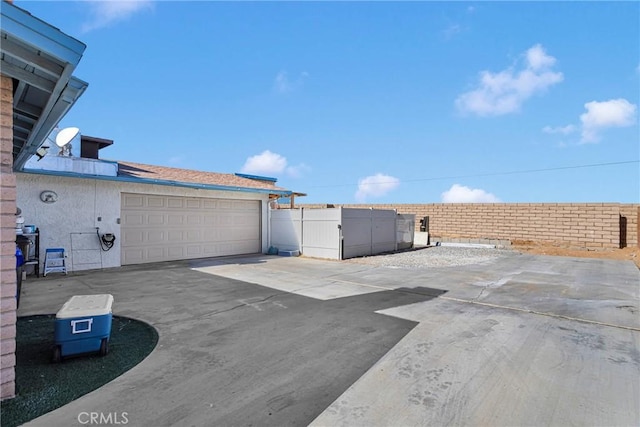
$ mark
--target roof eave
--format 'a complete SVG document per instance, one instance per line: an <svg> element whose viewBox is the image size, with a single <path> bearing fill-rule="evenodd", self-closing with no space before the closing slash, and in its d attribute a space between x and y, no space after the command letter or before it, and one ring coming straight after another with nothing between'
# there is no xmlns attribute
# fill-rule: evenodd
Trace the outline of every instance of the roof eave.
<svg viewBox="0 0 640 427"><path fill-rule="evenodd" d="M79 62L86 47L86 45L78 40L62 32L58 29L47 23L35 17L24 10L10 3L2 1L1 15L2 31L5 32L37 49L41 50L65 63L71 64L75 67Z"/></svg>
<svg viewBox="0 0 640 427"><path fill-rule="evenodd" d="M20 8L3 1L0 10L0 27L2 34L0 48L3 55L2 74L17 80L22 88L26 84L43 89L48 95L45 103L37 105L41 109L36 116L35 122L29 130L28 134L14 159L13 170L21 170L24 165L86 89L89 84L71 76L83 55L86 45L47 23L37 18ZM32 72L5 61L5 55L15 58L31 67L52 70L59 66L62 71L54 74L54 81L48 81L42 86L43 79Z"/></svg>
<svg viewBox="0 0 640 427"><path fill-rule="evenodd" d="M163 180L121 176L111 176L80 174L71 172L39 170L33 169L24 169L19 172L33 174L55 176L113 181L143 184L151 184L205 190L229 191L236 192L253 193L274 195L278 195L284 197L290 196L294 192L287 190L265 189L246 187L227 186L210 184L203 184Z"/></svg>
<svg viewBox="0 0 640 427"><path fill-rule="evenodd" d="M34 155L37 150L42 144L60 121L62 119L88 87L87 83L70 75L68 83L64 84L62 77L58 82L38 122L30 134L21 152L14 161L14 170L21 170L29 158ZM54 95L59 94L54 101Z"/></svg>

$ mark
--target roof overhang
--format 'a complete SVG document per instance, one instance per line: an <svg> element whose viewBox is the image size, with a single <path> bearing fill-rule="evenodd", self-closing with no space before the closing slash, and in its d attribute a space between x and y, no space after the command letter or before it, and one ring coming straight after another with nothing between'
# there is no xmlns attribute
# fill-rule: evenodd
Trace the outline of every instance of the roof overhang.
<svg viewBox="0 0 640 427"><path fill-rule="evenodd" d="M105 181L113 181L138 184L147 184L196 189L202 190L225 191L247 193L268 194L269 198L276 197L290 197L293 193L292 191L266 188L258 188L231 186L174 181L168 180L143 178L118 175L120 176L94 175L63 171L56 171L32 169L24 169L19 172L30 174L44 175L73 178L82 179L89 179ZM300 195L303 193L295 193Z"/></svg>
<svg viewBox="0 0 640 427"><path fill-rule="evenodd" d="M86 47L83 43L63 33L58 29L10 3L2 1L0 11L0 73L13 79L13 170L21 170L26 162L36 151L55 127L86 89L89 84L72 76L73 72L78 64Z"/></svg>

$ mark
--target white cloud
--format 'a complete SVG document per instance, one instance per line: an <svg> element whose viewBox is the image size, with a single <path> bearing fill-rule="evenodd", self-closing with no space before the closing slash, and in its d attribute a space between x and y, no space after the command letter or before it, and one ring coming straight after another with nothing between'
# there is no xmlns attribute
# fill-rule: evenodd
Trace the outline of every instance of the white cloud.
<svg viewBox="0 0 640 427"><path fill-rule="evenodd" d="M387 175L379 173L375 175L363 178L358 181L358 189L355 195L355 199L359 202L364 202L369 197L380 197L397 188L400 183L400 179Z"/></svg>
<svg viewBox="0 0 640 427"><path fill-rule="evenodd" d="M637 106L622 98L599 102L595 101L589 102L584 105L587 111L580 116L582 124L582 142L586 143L591 142L598 142L600 139L600 132L606 128L615 127L625 127L633 125L636 119Z"/></svg>
<svg viewBox="0 0 640 427"><path fill-rule="evenodd" d="M287 159L279 154L266 150L261 153L261 154L249 157L241 169L241 173L254 174L261 174L276 175L285 174L296 179L300 177L310 170L310 167L303 163L296 166L288 166L288 162Z"/></svg>
<svg viewBox="0 0 640 427"><path fill-rule="evenodd" d="M543 132L551 134L558 134L567 135L573 133L578 129L575 125L570 124L566 126L556 126L558 127L545 126L542 130Z"/></svg>
<svg viewBox="0 0 640 427"><path fill-rule="evenodd" d="M290 79L287 72L283 70L278 73L275 78L274 83L274 90L279 93L288 93L301 87L304 83L304 82L308 77L310 73L304 72L300 73L298 77L294 80Z"/></svg>
<svg viewBox="0 0 640 427"><path fill-rule="evenodd" d="M549 87L562 81L564 77L561 72L555 72L550 69L555 65L556 59L546 53L541 45L537 44L526 51L524 55L525 61L524 66L516 67L510 67L497 73L493 73L489 71L481 71L477 89L461 94L455 101L457 108L461 111L476 114L480 116L494 116L512 113L519 111L523 103L533 95L544 92Z"/></svg>
<svg viewBox="0 0 640 427"><path fill-rule="evenodd" d="M472 189L468 187L457 184L454 184L449 190L442 193L441 196L442 203L497 203L501 200L496 196L481 189Z"/></svg>
<svg viewBox="0 0 640 427"><path fill-rule="evenodd" d="M117 22L125 20L129 18L136 13L140 11L153 8L153 2L150 0L114 0L112 1L85 1L90 7L91 19L83 24L82 29L84 33L94 30L107 27Z"/></svg>
<svg viewBox="0 0 640 427"><path fill-rule="evenodd" d="M260 154L249 157L242 168L240 172L252 174L279 174L283 172L287 166L287 162L286 158L276 153L272 153L270 150L266 150Z"/></svg>
<svg viewBox="0 0 640 427"><path fill-rule="evenodd" d="M444 38L448 40L455 36L457 34L461 33L462 31L462 27L458 24L452 24L442 32Z"/></svg>
<svg viewBox="0 0 640 427"><path fill-rule="evenodd" d="M531 48L526 52L526 56L528 65L531 69L536 70L544 69L552 67L555 65L556 60L554 57L547 55L543 47L539 43Z"/></svg>

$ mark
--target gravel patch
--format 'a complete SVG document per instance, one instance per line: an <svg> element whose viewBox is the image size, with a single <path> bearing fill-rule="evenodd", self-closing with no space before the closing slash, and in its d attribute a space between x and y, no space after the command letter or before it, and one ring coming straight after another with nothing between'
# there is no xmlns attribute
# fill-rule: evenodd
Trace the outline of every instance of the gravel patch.
<svg viewBox="0 0 640 427"><path fill-rule="evenodd" d="M349 262L393 268L413 268L417 269L439 267L463 266L464 265L489 263L501 258L509 256L513 256L517 253L508 249L480 248L457 247L441 246L432 246L430 247L418 248L400 252L347 259L342 262Z"/></svg>

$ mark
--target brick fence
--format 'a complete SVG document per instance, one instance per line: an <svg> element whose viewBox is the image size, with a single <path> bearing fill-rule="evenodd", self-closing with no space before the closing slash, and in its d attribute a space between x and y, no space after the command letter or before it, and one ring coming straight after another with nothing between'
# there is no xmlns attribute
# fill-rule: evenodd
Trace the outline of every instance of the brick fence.
<svg viewBox="0 0 640 427"><path fill-rule="evenodd" d="M454 203L450 204L356 204L329 205L323 204L300 204L295 207L314 208L324 208L328 206L385 209L395 209L399 214L416 214L416 231L418 231L421 217L429 216L429 233L435 238L463 238L512 241L521 240L553 243L568 248L593 249L616 248L639 245L638 217L640 213L640 204L598 203L519 203L515 204L501 203Z"/></svg>

